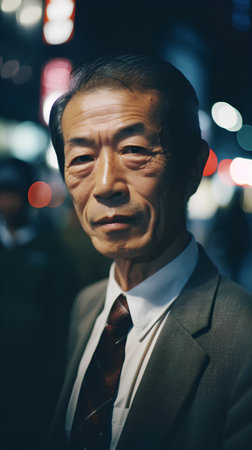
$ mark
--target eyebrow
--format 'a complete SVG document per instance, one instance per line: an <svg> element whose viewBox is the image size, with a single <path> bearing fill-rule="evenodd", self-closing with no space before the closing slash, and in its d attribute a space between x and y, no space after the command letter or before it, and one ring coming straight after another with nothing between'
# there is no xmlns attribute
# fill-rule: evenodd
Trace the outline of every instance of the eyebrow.
<svg viewBox="0 0 252 450"><path fill-rule="evenodd" d="M129 137L136 134L143 134L146 130L145 126L143 123L139 122L122 128L118 130L115 134L115 139L118 140Z"/></svg>
<svg viewBox="0 0 252 450"><path fill-rule="evenodd" d="M145 124L141 122L137 122L137 123L124 127L120 129L116 132L114 137L113 139L117 142L123 139L136 135L145 135L147 130ZM149 139L150 139L152 143L156 142L157 140L159 143L159 132L157 131L152 130L152 132L148 132Z"/></svg>
<svg viewBox="0 0 252 450"><path fill-rule="evenodd" d="M143 135L146 130L146 128L144 124L140 122L137 122L137 123L124 127L118 130L115 134L113 138L113 140L118 141L135 135L138 134ZM87 146L91 147L96 145L94 140L87 137L72 137L66 141L66 145L67 145L71 147L78 146L83 147Z"/></svg>
<svg viewBox="0 0 252 450"><path fill-rule="evenodd" d="M72 138L71 138L66 141L66 145L70 146L71 147L78 146L82 147L86 146L90 146L94 145L94 141L86 137L74 137Z"/></svg>

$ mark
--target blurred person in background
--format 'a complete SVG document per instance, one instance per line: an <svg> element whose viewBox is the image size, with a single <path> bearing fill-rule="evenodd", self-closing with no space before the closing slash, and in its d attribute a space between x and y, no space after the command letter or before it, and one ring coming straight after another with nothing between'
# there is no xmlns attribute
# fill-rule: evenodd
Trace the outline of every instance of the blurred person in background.
<svg viewBox="0 0 252 450"><path fill-rule="evenodd" d="M249 251L250 234L249 225L245 214L241 206L241 200L242 194L241 190L237 188L229 205L223 208L219 208L214 219L213 227L206 239L205 248L206 248L211 259L217 263L220 270L225 276L239 283L241 279L242 267Z"/></svg>
<svg viewBox="0 0 252 450"><path fill-rule="evenodd" d="M0 158L0 334L1 350L0 389L0 450L45 450L45 437L48 433L48 428L62 378L65 361L65 351L69 314L73 299L85 278L79 279L75 272L69 255L59 239L57 231L40 213L28 204L28 188L36 180L34 167L26 162L10 157Z"/></svg>
<svg viewBox="0 0 252 450"><path fill-rule="evenodd" d="M250 450L252 439L252 295L222 276L186 228L186 207L188 199L197 190L209 152L207 143L201 138L198 116L198 101L194 90L183 74L170 64L157 58L138 55L113 56L105 56L84 64L73 72L69 91L57 100L51 112L50 127L60 169L72 198L79 220L97 250L114 261L108 279L92 285L81 292L74 303L71 321L66 375L53 422L50 448L54 450L147 450Z"/></svg>

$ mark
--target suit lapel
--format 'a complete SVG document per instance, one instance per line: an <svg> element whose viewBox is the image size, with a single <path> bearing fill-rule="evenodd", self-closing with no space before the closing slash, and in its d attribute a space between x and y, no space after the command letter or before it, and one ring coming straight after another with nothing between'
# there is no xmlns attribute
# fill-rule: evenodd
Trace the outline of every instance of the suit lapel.
<svg viewBox="0 0 252 450"><path fill-rule="evenodd" d="M209 360L207 353L197 342L195 337L209 327L212 308L219 277L216 270L201 249L198 265L191 279L174 304L167 318L152 354L134 399L118 444L117 450L135 449L142 450L156 450L161 447L167 435L171 430L204 372Z"/></svg>
<svg viewBox="0 0 252 450"><path fill-rule="evenodd" d="M105 280L92 286L91 295L89 295L89 289L80 294L80 296L77 300L77 306L74 309L74 316L71 321L72 329L70 332L69 342L70 340L69 348L73 349L73 353L70 354L64 383L54 416L54 420L52 426L52 435L51 440L53 449L57 449L64 450L66 444L65 441L65 420L67 407L75 379L77 375L78 366L84 350L93 328L96 319L102 309L104 304L107 280ZM83 309L79 310L78 305ZM83 296L85 300L80 299Z"/></svg>

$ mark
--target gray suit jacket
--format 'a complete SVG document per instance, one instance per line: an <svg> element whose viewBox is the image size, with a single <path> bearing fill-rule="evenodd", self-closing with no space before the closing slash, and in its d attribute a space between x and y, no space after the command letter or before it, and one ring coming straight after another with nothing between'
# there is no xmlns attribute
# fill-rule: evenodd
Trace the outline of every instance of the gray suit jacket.
<svg viewBox="0 0 252 450"><path fill-rule="evenodd" d="M132 404L117 447L118 450L156 450L160 449L179 450L251 450L252 446L252 296L235 284L221 277L201 248L198 264L191 278L173 305L156 344ZM65 381L56 411L50 448L61 450L65 449L64 426L66 410L78 367L79 362L97 316L103 308L107 280L95 284L82 292L77 299L73 309L71 324L69 346L69 360Z"/></svg>

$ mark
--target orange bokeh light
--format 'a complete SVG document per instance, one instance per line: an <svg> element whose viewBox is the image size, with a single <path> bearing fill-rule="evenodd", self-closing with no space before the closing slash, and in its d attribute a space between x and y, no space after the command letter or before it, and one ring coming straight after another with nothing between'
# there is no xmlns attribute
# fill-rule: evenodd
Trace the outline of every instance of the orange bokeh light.
<svg viewBox="0 0 252 450"><path fill-rule="evenodd" d="M203 176L209 176L213 174L216 170L217 169L218 161L217 157L215 153L212 149L210 149L209 156L207 161L203 172Z"/></svg>
<svg viewBox="0 0 252 450"><path fill-rule="evenodd" d="M222 182L227 185L234 185L234 183L231 177L230 172L230 166L232 162L232 159L225 159L221 161L220 162L218 166L218 174Z"/></svg>
<svg viewBox="0 0 252 450"><path fill-rule="evenodd" d="M41 181L37 181L30 186L28 193L28 200L31 206L35 208L42 208L48 206L51 200L52 196L52 191L50 187L47 183Z"/></svg>

